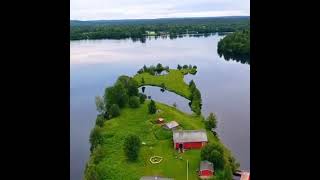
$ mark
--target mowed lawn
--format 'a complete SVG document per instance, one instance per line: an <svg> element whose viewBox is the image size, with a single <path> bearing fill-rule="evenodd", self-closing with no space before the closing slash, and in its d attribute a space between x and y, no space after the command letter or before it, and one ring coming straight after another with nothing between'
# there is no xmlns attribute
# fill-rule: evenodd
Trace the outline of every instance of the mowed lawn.
<svg viewBox="0 0 320 180"><path fill-rule="evenodd" d="M139 86L147 85L158 86L160 87L162 83L164 83L167 90L174 92L188 99L190 98L191 93L189 89L189 85L184 82L184 75L188 73L188 69L178 70L174 69L170 69L168 73L169 74L161 75L154 75L154 76L148 73L135 74L134 78L139 84ZM142 78L144 78L145 83L142 84Z"/></svg>
<svg viewBox="0 0 320 180"><path fill-rule="evenodd" d="M121 115L118 117L105 122L104 127L104 145L106 152L106 157L99 163L99 167L107 171L112 174L114 179L124 179L137 180L144 176L162 176L174 178L176 180L185 180L187 175L187 159L189 162L189 179L194 180L198 179L196 170L199 168L200 158L200 150L190 150L180 155L173 147L172 136L172 132L164 130L159 125L154 122L158 117L163 117L167 121L174 120L181 124L181 129L204 129L203 121L201 117L186 114L172 107L163 104L157 103L157 107L161 111L154 115L148 114L147 104L150 102L146 101L141 107L136 109L126 108L121 110ZM125 156L123 148L123 144L125 137L129 134L135 134L140 137L141 141L146 143L146 145L142 145L138 161L136 162L128 162ZM149 160L152 155L162 156L163 160L158 164L151 164ZM207 131L209 141L217 141L211 132Z"/></svg>

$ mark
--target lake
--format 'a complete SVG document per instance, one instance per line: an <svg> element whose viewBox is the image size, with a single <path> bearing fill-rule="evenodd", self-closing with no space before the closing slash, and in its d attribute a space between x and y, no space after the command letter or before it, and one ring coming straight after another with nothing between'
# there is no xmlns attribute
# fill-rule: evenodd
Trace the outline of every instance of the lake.
<svg viewBox="0 0 320 180"><path fill-rule="evenodd" d="M71 127L70 132L70 180L78 180L83 178L85 164L89 157L90 151L89 137L91 129L94 127L95 119L97 114L94 100L97 95L102 96L106 87L112 85L116 80L119 75L127 75L132 76L144 65L155 65L160 62L163 65L172 68L176 68L178 64L182 65L189 64L198 66L198 73L195 75L189 75L185 76L185 81L189 82L192 78L201 92L203 102L202 111L205 116L212 112L216 113L218 120L218 127L217 131L222 141L232 152L241 164L241 169L246 170L250 170L250 65L237 62L232 60L228 61L225 60L217 54L217 43L224 36L213 35L208 37L186 37L174 39L164 38L147 38L145 44L138 41L134 42L130 39L120 40L92 40L70 41L70 123ZM178 108L186 112L190 112L188 105L184 103L188 101L177 95L166 91L163 93L156 87L147 87L145 91L152 96L154 100L170 104L176 103Z"/></svg>

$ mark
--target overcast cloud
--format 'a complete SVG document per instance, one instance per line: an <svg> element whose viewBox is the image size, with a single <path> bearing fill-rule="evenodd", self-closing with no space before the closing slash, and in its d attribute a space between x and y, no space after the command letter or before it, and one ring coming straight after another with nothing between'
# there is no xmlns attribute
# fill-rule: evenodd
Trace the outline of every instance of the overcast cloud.
<svg viewBox="0 0 320 180"><path fill-rule="evenodd" d="M157 18L180 17L184 17L229 16L250 16L250 0L70 0L70 18L73 20L92 20L125 19L148 19Z"/></svg>

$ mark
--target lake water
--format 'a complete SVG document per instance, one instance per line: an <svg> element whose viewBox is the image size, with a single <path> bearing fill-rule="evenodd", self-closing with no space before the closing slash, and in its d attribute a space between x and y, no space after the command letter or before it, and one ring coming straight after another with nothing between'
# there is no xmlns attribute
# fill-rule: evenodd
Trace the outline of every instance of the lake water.
<svg viewBox="0 0 320 180"><path fill-rule="evenodd" d="M241 164L241 169L250 170L250 66L233 61L226 61L217 54L217 43L223 36L214 35L207 37L186 37L174 39L152 38L147 38L146 43L142 43L138 41L134 42L130 40L92 40L70 41L70 77L71 75L70 84L70 121L71 125L70 136L71 140L70 149L70 162L71 180L79 180L83 178L85 164L89 157L89 134L94 125L96 114L94 98L98 95L103 95L105 87L110 86L114 83L119 75L126 75L133 76L144 64L149 65L155 65L160 62L165 66L172 68L176 68L178 64L190 64L198 66L198 72L195 76L191 75L185 76L185 81L189 82L192 78L201 92L203 103L202 113L206 116L211 112L216 113L218 120L218 133L221 139L224 143L230 149ZM189 102L179 96L166 91L162 94L157 87L146 87L146 93L151 95L153 99L172 105L175 101L178 108L186 112L190 112L189 106L183 102Z"/></svg>

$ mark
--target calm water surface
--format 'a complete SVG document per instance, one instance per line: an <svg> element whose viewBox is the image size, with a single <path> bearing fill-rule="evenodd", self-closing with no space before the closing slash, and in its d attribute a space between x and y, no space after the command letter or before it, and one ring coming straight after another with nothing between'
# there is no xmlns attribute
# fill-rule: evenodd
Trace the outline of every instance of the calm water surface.
<svg viewBox="0 0 320 180"><path fill-rule="evenodd" d="M89 134L94 125L96 114L94 97L98 95L103 95L105 87L113 84L119 75L126 75L133 76L144 64L149 65L156 65L158 62L176 69L177 64L188 64L197 65L198 69L198 73L194 76L190 75L185 76L185 81L189 82L192 78L201 92L203 103L203 113L206 117L210 112L216 113L218 120L218 132L225 145L230 148L235 156L241 162L241 169L250 170L250 66L233 61L226 61L218 56L217 51L217 43L222 36L214 36L206 37L185 37L171 40L159 38L157 40L153 39L147 39L146 43L134 42L130 40L92 40L70 41L70 52L71 75L70 86L71 90L70 109L71 132L70 157L71 180L78 180L83 178L85 164L89 157ZM171 105L176 101L178 108L186 112L191 112L185 99L172 93L166 91L162 94L157 87L146 87L146 93L151 95L153 99Z"/></svg>

